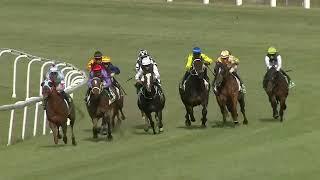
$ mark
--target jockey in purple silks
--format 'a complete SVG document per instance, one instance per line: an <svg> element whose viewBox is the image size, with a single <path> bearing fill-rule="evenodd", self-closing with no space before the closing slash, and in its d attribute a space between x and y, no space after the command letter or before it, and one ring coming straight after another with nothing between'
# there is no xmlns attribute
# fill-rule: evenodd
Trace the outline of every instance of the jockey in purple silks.
<svg viewBox="0 0 320 180"><path fill-rule="evenodd" d="M104 89L106 90L107 94L112 101L115 97L115 95L114 93L110 88L112 84L112 78L114 75L114 73L108 73L105 68L104 68L99 64L97 64L92 67L92 68L89 75L88 86L91 90L92 86L92 81L94 77L97 77L101 79L103 86ZM88 96L88 100L89 98L91 96Z"/></svg>

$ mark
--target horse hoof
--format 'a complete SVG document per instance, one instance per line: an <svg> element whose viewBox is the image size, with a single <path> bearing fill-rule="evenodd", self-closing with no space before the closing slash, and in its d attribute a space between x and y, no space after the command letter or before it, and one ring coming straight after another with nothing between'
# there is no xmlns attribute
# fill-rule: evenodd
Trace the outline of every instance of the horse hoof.
<svg viewBox="0 0 320 180"><path fill-rule="evenodd" d="M67 137L63 137L63 141L66 145L67 143Z"/></svg>
<svg viewBox="0 0 320 180"><path fill-rule="evenodd" d="M234 125L236 126L240 124L239 123L238 121L234 121Z"/></svg>
<svg viewBox="0 0 320 180"><path fill-rule="evenodd" d="M74 139L76 138L72 138L72 145L76 146L77 144L76 140Z"/></svg>
<svg viewBox="0 0 320 180"><path fill-rule="evenodd" d="M246 120L244 121L243 122L244 125L248 125L248 121Z"/></svg>
<svg viewBox="0 0 320 180"><path fill-rule="evenodd" d="M191 122L187 120L186 119L185 124L188 128L189 127L191 126Z"/></svg>
<svg viewBox="0 0 320 180"><path fill-rule="evenodd" d="M160 129L159 127L159 133L162 133L164 130L162 126Z"/></svg>
<svg viewBox="0 0 320 180"><path fill-rule="evenodd" d="M149 126L145 126L144 129L145 132L148 132L149 130Z"/></svg>
<svg viewBox="0 0 320 180"><path fill-rule="evenodd" d="M273 117L274 119L278 119L279 117L279 115L274 115Z"/></svg>
<svg viewBox="0 0 320 180"><path fill-rule="evenodd" d="M203 124L202 123L201 128L206 128L206 126L207 125Z"/></svg>
<svg viewBox="0 0 320 180"><path fill-rule="evenodd" d="M191 121L193 122L197 121L195 119L191 118Z"/></svg>
<svg viewBox="0 0 320 180"><path fill-rule="evenodd" d="M113 140L113 136L112 135L108 135L107 138L108 141L112 141Z"/></svg>

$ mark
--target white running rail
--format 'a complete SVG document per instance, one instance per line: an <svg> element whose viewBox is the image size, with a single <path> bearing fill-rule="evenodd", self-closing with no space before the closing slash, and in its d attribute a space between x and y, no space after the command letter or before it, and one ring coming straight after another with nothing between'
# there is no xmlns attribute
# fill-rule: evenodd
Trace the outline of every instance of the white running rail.
<svg viewBox="0 0 320 180"><path fill-rule="evenodd" d="M72 95L73 91L74 91L83 85L87 82L87 77L84 71L82 71L71 64L64 62L60 60L54 60L46 58L39 57L20 51L12 49L6 48L0 48L0 62L1 60L1 56L7 53L11 54L15 56L13 71L12 97L13 98L17 97L16 91L17 75L17 66L18 62L23 61L28 61L27 71L26 86L26 93L24 101L18 101L13 104L4 105L0 106L0 111L11 111L7 145L12 145L12 136L13 126L15 118L15 109L20 109L24 108L22 128L21 137L23 141L25 139L27 118L28 106L35 105L34 119L33 136L36 136L37 132L38 117L39 111L39 105L42 104L42 89L40 85L44 79L46 67L49 65L54 64L60 68L65 75L66 87L65 91ZM40 79L39 84L39 96L35 97L30 97L30 78L31 66L34 64L38 64L41 63ZM43 125L42 134L45 135L47 127L46 113L43 111Z"/></svg>

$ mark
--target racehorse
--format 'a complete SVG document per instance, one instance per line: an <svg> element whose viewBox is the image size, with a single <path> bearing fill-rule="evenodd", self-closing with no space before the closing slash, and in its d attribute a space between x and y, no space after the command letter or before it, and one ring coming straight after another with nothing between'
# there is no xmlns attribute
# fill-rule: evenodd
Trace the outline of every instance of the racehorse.
<svg viewBox="0 0 320 180"><path fill-rule="evenodd" d="M280 113L280 122L284 121L283 120L283 117L284 111L287 108L286 103L286 99L289 93L288 83L285 77L281 72L277 71L275 67L271 67L266 73L264 77L263 84L265 91L267 94L273 110L273 118L276 119L278 118ZM278 108L277 108L279 101L280 103L280 109L278 113Z"/></svg>
<svg viewBox="0 0 320 180"><path fill-rule="evenodd" d="M227 65L221 63L217 63L214 70L215 74L215 80L213 81L213 85L217 88L217 92L215 92L217 102L219 105L223 118L223 124L225 124L227 115L228 115L228 111L230 112L233 120L234 124L238 124L237 102L238 103L239 101L241 111L244 119L242 124L248 124L248 121L246 117L245 110L245 103L244 94L240 92L240 88L238 83L236 77L229 72L229 67L228 69Z"/></svg>
<svg viewBox="0 0 320 180"><path fill-rule="evenodd" d="M155 118L158 124L157 125L159 129L159 133L163 132L162 111L164 109L165 103L165 96L156 81L154 77L153 72L148 72L143 75L142 82L142 86L140 91L138 94L138 106L141 111L142 115L142 118L146 121L146 125L145 130L147 132L149 128L149 123L151 126L154 134L156 134L155 128L155 124L152 118L152 114L154 111L155 115Z"/></svg>
<svg viewBox="0 0 320 180"><path fill-rule="evenodd" d="M207 115L207 109L209 97L210 84L204 79L206 72L206 68L204 65L203 61L199 59L195 59L193 62L193 68L190 72L190 74L186 79L184 83L180 85L179 90L180 96L186 110L186 112L185 119L186 117L185 124L187 126L191 126L191 121L195 123L195 119L193 109L195 106L202 105L202 127L206 127Z"/></svg>
<svg viewBox="0 0 320 180"><path fill-rule="evenodd" d="M102 125L106 124L108 126L107 129L107 140L112 140L112 135L111 118L113 115L114 110L113 109L114 104L109 104L110 99L108 95L106 93L103 87L103 84L100 78L96 77L94 77L91 82L92 89L91 90L89 96L89 102L87 103L86 104L88 112L92 120L93 126L93 130L92 128L93 134L93 138L96 139L98 138L98 132L99 134L98 126L98 122L101 117L102 119Z"/></svg>
<svg viewBox="0 0 320 180"><path fill-rule="evenodd" d="M42 92L43 98L47 98L46 110L47 118L49 122L49 126L51 129L53 133L54 141L55 144L58 144L58 139L62 137L60 136L59 131L59 127L62 127L63 135L63 140L66 145L67 143L67 121L68 117L70 120L70 124L72 135L72 144L75 145L77 144L75 138L73 128L75 121L75 111L73 102L71 101L69 106L68 104L64 99L57 91L55 87L53 82L49 80L45 80L45 81L41 83L42 88Z"/></svg>

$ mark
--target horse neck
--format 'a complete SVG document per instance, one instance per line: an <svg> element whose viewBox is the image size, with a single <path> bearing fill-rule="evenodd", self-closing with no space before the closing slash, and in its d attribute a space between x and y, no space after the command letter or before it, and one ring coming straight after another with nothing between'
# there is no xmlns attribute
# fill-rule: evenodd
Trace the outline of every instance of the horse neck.
<svg viewBox="0 0 320 180"><path fill-rule="evenodd" d="M190 89L188 90L192 89L198 91L200 91L204 89L205 87L203 79L202 79L198 76L194 75L190 75L188 81L186 83L186 89Z"/></svg>

